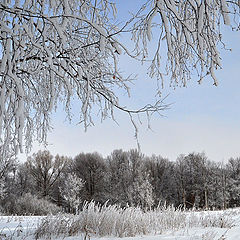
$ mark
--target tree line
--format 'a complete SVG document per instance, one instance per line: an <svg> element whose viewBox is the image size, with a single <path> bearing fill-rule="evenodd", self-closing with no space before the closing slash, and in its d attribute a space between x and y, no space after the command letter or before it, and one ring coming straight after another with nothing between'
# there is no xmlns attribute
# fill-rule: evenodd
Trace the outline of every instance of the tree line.
<svg viewBox="0 0 240 240"><path fill-rule="evenodd" d="M185 155L179 155L175 162L157 155L147 156L135 150L124 151L120 150L115 150L108 156L104 158L98 153L81 153L73 158L58 155L54 157L49 151L45 150L36 153L29 157L26 162L20 163L15 159L1 159L0 174L0 194L1 212L8 214L44 214L45 212L37 212L36 207L53 210L75 213L80 210L84 201L93 201L103 204L107 201L111 204L117 204L123 207L128 206L139 206L143 208L155 208L159 203L183 207L187 209L191 208L200 209L225 209L231 207L236 207L240 205L240 158L230 158L227 163L212 162L204 153L192 153ZM34 210L29 210L31 202L35 204L30 207Z"/></svg>

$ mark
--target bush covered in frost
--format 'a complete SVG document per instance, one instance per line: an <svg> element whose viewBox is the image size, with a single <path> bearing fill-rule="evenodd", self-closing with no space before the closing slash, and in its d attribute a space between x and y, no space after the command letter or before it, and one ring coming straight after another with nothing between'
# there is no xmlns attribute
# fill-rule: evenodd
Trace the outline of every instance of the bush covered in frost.
<svg viewBox="0 0 240 240"><path fill-rule="evenodd" d="M18 199L13 203L12 204L10 212L9 210L7 211L11 214L22 215L41 215L56 214L60 212L61 212L61 208L56 205L45 199L40 199L36 196L29 193L27 193Z"/></svg>

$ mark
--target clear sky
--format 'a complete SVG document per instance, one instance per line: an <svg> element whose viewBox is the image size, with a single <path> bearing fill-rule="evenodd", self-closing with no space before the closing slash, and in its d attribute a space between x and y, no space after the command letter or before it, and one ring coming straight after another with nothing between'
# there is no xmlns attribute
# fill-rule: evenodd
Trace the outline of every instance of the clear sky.
<svg viewBox="0 0 240 240"><path fill-rule="evenodd" d="M225 38L228 46L232 48L232 52L227 51L223 51L222 57L223 69L217 72L219 83L218 87L213 86L211 78L206 78L201 85L197 84L197 79L192 79L186 88L179 88L174 90L167 87L163 91L163 96L169 95L165 103L173 103L170 109L163 112L164 117L156 116L152 119L151 126L152 130L147 129L147 124L139 125L139 141L141 145L141 151L147 155L155 154L167 157L171 160L175 160L179 154L187 154L190 152L200 152L204 151L210 160L217 161L226 161L231 157L240 157L240 64L240 33L232 33L226 30ZM111 120L107 120L102 123L97 120L94 127L89 128L87 132L85 132L82 125L68 124L63 114L60 109L57 113L53 114L52 123L54 129L49 135L48 140L49 144L48 148L52 154L56 154L65 155L73 157L82 152L92 152L96 151L105 156L109 154L115 149L121 149L128 150L137 146L134 136L134 129L127 115L116 111L116 117L118 125ZM130 102L132 107L142 104L143 105L153 99L154 89L156 83L154 79L149 79L146 74L146 69L132 61L125 61L125 57L121 64L121 68L126 74L137 73L138 77L136 82L132 89L132 99L123 99L124 103ZM137 0L125 1L129 8L135 8ZM118 9L121 17L125 16L127 10L122 7ZM44 147L34 143L33 153ZM20 160L26 160L26 155L22 154L18 156ZM145 121L143 116L142 120Z"/></svg>

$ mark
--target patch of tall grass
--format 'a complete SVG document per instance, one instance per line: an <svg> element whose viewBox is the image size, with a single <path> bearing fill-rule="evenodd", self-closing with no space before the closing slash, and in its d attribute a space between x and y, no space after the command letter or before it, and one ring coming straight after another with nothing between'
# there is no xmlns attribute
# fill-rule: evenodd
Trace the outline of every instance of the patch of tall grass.
<svg viewBox="0 0 240 240"><path fill-rule="evenodd" d="M110 205L107 203L103 205L98 204L92 201L85 203L81 212L77 215L65 215L49 216L43 219L35 232L35 239L44 238L63 237L79 235L84 235L86 239L90 236L101 236L132 237L141 235L156 234L160 234L169 231L174 231L185 228L198 227L215 227L228 228L232 226L233 224L231 217L222 213L210 214L191 211L187 212L172 206L159 206L158 208L146 211L140 208L128 207L122 208L116 205Z"/></svg>

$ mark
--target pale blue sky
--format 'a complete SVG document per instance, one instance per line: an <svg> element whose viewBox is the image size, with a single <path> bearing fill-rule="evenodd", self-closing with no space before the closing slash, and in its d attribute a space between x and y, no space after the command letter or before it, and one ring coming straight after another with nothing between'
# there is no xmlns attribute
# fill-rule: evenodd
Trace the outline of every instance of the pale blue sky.
<svg viewBox="0 0 240 240"><path fill-rule="evenodd" d="M164 117L154 117L151 124L152 130L148 130L146 123L139 127L139 140L142 152L148 155L157 154L167 157L171 160L175 160L179 154L187 154L193 151L200 152L204 151L209 158L214 161L226 161L231 157L235 157L240 156L240 59L240 33L231 33L227 29L225 37L229 47L233 48L232 52L223 51L223 70L218 70L217 75L219 82L219 87L212 86L212 80L206 78L201 85L197 84L197 79L192 79L186 88L179 88L175 90L167 88L163 90L163 96L170 94L166 101L168 103L173 103L170 109L163 112ZM48 148L53 154L67 155L73 157L81 152L92 152L97 151L105 156L109 154L115 149L121 149L128 150L132 148L136 148L136 142L134 138L134 129L129 120L128 116L122 113L116 112L116 117L119 125L109 120L101 123L97 120L94 127L89 128L85 133L83 127L75 124L70 125L64 121L64 117L60 111L53 116L53 124L54 130L49 135L48 140L50 144ZM131 100L123 99L124 103L130 102L134 106L145 103L153 98L154 91L152 91L156 84L155 80L147 78L144 67L139 66L133 61L122 61L121 66L123 71L128 74L132 73L138 73L138 79L132 90L133 95ZM130 10L135 7L137 0L124 1ZM123 17L126 13L125 8L120 8L118 13ZM42 147L35 144L33 150L35 152ZM27 155L23 154L19 156L21 160L25 159Z"/></svg>

